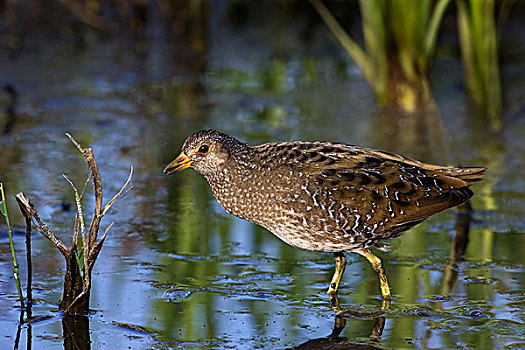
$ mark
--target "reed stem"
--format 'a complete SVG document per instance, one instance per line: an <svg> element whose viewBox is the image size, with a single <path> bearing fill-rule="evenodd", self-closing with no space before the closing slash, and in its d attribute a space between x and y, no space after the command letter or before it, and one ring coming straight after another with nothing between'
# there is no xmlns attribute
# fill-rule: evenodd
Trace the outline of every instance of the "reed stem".
<svg viewBox="0 0 525 350"><path fill-rule="evenodd" d="M19 297L21 305L21 310L24 310L24 299L19 274L18 264L17 263L12 234L9 218L6 203L4 190L3 183L0 183L0 191L1 195L0 208L0 212L4 215L8 232L13 262L13 274Z"/></svg>

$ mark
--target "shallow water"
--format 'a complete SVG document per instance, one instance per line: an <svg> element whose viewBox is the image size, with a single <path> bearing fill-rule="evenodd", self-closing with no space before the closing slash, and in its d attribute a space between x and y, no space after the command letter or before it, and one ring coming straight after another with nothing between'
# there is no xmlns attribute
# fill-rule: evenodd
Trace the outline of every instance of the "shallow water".
<svg viewBox="0 0 525 350"><path fill-rule="evenodd" d="M516 348L525 347L525 239L524 233L525 75L525 38L512 35L513 57L502 69L506 105L503 134L491 135L482 119L470 110L461 86L461 67L457 57L438 55L431 78L439 114L420 121L400 119L380 111L359 72L333 44L326 32L308 37L306 20L282 16L267 22L265 13L251 17L249 24L232 24L219 4L208 16L206 47L203 52L193 52L191 44L173 40L153 23L143 36L149 47L141 52L130 38L94 39L81 49L66 40L45 47L36 39L32 50L13 58L0 49L0 83L14 85L19 93L17 121L11 133L0 136L0 179L7 188L11 219L19 231L24 225L12 195L22 190L31 199L42 217L63 240L69 243L75 212L63 210L63 203L74 203L73 193L60 174L65 173L80 187L87 174L81 157L63 134L69 131L84 147L92 146L101 171L106 201L118 190L127 177L131 163L135 168L132 190L122 197L103 221L103 229L115 221L94 270L91 303L92 313L82 321L88 329L92 348L240 348L318 348L327 344L389 348ZM339 296L344 318L336 317L325 293L333 268L333 255L299 250L283 243L264 229L227 215L214 200L204 178L190 170L167 178L161 168L175 157L186 136L201 128L216 128L252 143L282 140L334 140L378 148L445 164L480 165L489 167L486 180L474 187L473 212L465 258L455 263L450 259L458 215L448 210L394 240L392 252L381 253L395 298L389 310L382 313L377 279L367 261L350 253ZM19 347L64 348L63 335L71 325L57 311L64 270L63 258L43 237L33 234L34 315L43 318L22 326ZM15 344L19 315L8 241L3 231L0 240L0 348L11 348ZM18 231L14 238L19 262L25 277L24 235ZM85 196L84 211L90 213L91 195Z"/></svg>

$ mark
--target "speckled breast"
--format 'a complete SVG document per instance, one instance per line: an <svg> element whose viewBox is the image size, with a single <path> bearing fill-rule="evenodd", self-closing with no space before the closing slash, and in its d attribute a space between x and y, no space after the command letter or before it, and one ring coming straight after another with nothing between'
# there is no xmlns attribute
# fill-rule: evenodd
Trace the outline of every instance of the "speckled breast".
<svg viewBox="0 0 525 350"><path fill-rule="evenodd" d="M336 201L332 195L333 191L329 188L316 185L315 179L311 176L282 167L261 169L254 171L246 171L241 174L229 171L221 175L223 181L209 181L212 190L220 205L231 214L264 227L288 244L304 249L311 250L332 252L337 251L348 251L363 246L367 239L357 230L356 217L352 213L352 209Z"/></svg>

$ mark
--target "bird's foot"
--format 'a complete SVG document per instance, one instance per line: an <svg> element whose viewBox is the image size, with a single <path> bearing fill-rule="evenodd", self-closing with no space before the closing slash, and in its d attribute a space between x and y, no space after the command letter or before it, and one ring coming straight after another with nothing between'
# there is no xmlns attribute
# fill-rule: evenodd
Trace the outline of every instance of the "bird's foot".
<svg viewBox="0 0 525 350"><path fill-rule="evenodd" d="M335 292L331 294L329 293L330 304L331 304L333 310L338 314L342 314L343 312L343 310L341 309L337 293Z"/></svg>
<svg viewBox="0 0 525 350"><path fill-rule="evenodd" d="M387 311L390 307L391 302L391 298L383 298L381 304L381 311Z"/></svg>
<svg viewBox="0 0 525 350"><path fill-rule="evenodd" d="M328 295L331 296L336 294L338 289L338 283L333 281L330 284L328 289L327 292Z"/></svg>

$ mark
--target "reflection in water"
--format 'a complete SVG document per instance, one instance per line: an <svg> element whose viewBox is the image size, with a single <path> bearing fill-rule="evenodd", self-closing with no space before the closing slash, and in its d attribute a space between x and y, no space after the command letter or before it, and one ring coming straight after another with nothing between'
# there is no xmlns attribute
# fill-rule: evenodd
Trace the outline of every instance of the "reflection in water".
<svg viewBox="0 0 525 350"><path fill-rule="evenodd" d="M90 332L89 323L89 316L63 316L62 321L64 344L64 350L87 350L91 348Z"/></svg>
<svg viewBox="0 0 525 350"><path fill-rule="evenodd" d="M23 309L22 311L21 309L19 322L18 324L17 331L14 344L14 349L18 349L19 345L22 327L24 321L23 317L24 313ZM31 333L30 331L31 329L29 324L28 327L28 343L27 348L29 349L31 348L30 344L31 336L30 337Z"/></svg>
<svg viewBox="0 0 525 350"><path fill-rule="evenodd" d="M3 87L4 92L7 94L9 100L5 107L6 120L3 129L3 134L7 134L11 132L15 124L16 120L16 110L18 102L18 93L14 86L10 84L8 84Z"/></svg>
<svg viewBox="0 0 525 350"><path fill-rule="evenodd" d="M357 316L366 316L364 317L376 316L380 314L389 310L391 303L391 299L381 298L381 305L380 312L366 313L354 311L349 310L345 311L341 308L337 293L329 295L330 301L332 308L336 313L341 314L347 314Z"/></svg>
<svg viewBox="0 0 525 350"><path fill-rule="evenodd" d="M373 146L382 149L416 158L425 162L436 163L442 163L447 161L446 156L447 152L443 135L443 128L440 114L437 105L433 102L428 102L417 111L412 113L405 113L401 111L384 108L378 113L370 129L370 138L373 142Z"/></svg>
<svg viewBox="0 0 525 350"><path fill-rule="evenodd" d="M456 222L455 226L456 232L452 245L450 255L450 263L445 268L442 284L441 295L445 297L448 297L458 277L458 268L456 263L462 260L469 241L469 235L470 223L472 219L472 209L469 201L459 207L457 211Z"/></svg>
<svg viewBox="0 0 525 350"><path fill-rule="evenodd" d="M57 338L63 339L63 348L67 350L87 350L91 348L90 330L89 323L89 316L67 316L63 315L61 319L62 323L62 336ZM21 317L18 325L17 332L14 343L14 349L19 349L22 330L24 327L26 330L26 347L28 350L32 349L32 328L34 323L35 323L54 318L50 315L45 315L47 316L38 317L25 322Z"/></svg>
<svg viewBox="0 0 525 350"><path fill-rule="evenodd" d="M332 308L336 311L337 315L342 317L342 326L344 329L345 320L350 317L365 318L375 318L376 321L370 333L370 338L379 340L383 332L384 327L385 323L385 317L382 316L389 310L391 303L391 299L381 298L381 307L379 311L369 312L358 311L350 309L344 311L340 306L339 299L337 295L330 295L330 301ZM336 327L338 322L336 317Z"/></svg>
<svg viewBox="0 0 525 350"><path fill-rule="evenodd" d="M290 349L302 350L333 349L379 349L382 347L365 343L367 342L360 343L350 342L347 338L339 336L347 325L347 320L350 316L358 318L368 318L375 319L374 325L370 331L369 342L378 342L383 332L385 324L385 317L379 315L382 313L370 313L351 311L346 311L341 313L337 313L334 318L334 325L331 334L325 337L308 340L307 342L291 348Z"/></svg>

